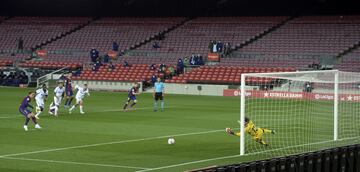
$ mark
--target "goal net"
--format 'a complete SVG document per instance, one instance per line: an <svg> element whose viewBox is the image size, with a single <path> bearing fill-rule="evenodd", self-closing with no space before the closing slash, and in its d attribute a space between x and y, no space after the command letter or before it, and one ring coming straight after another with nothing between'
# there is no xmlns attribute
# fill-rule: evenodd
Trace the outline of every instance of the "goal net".
<svg viewBox="0 0 360 172"><path fill-rule="evenodd" d="M242 74L241 81L240 131L240 155L265 153L272 156L280 156L312 151L327 148L355 143L359 143L360 139L360 73L344 72L333 70L326 71L283 72L277 73L254 73ZM251 128L247 125L241 125L246 123L245 118L247 118L255 124L256 128Z"/></svg>

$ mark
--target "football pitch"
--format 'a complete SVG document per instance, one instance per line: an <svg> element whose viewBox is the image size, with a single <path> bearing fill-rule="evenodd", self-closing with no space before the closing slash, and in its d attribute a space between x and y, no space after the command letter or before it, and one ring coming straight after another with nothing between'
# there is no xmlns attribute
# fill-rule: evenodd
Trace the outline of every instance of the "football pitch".
<svg viewBox="0 0 360 172"><path fill-rule="evenodd" d="M165 112L154 112L152 95L146 93L139 95L136 110L124 112L122 110L123 104L127 97L126 93L102 92L91 92L91 96L85 98L84 110L87 114L81 115L77 107L72 114L68 114L67 109L60 107L60 117L54 117L47 114L48 106L53 97L51 88L45 111L38 122L42 125L42 130L35 130L33 124L29 123L29 131L25 132L22 127L25 119L18 111L18 107L21 101L30 89L12 88L0 88L0 104L1 108L0 115L0 171L12 172L19 171L33 172L38 171L44 172L55 171L100 172L117 171L181 171L217 165L222 165L266 158L268 155L266 151L283 146L280 141L283 137L270 136L269 141L270 147L264 147L253 141L247 136L248 147L262 150L266 153L256 153L246 156L239 156L239 139L225 133L225 127L238 128L237 120L239 119L239 97L227 97L176 95L165 95ZM279 132L283 132L279 136L290 136L302 130L284 130L285 126L278 129L277 126L272 126ZM316 135L325 141L332 138L331 132ZM167 140L172 137L177 141L174 145L168 145ZM331 128L331 124L325 124L319 128ZM300 124L291 124L301 126L304 121L298 121ZM291 143L292 139L298 139L299 137L289 138ZM304 143L311 142L311 140L304 140ZM261 125L266 125L260 120ZM35 105L33 100L31 105Z"/></svg>

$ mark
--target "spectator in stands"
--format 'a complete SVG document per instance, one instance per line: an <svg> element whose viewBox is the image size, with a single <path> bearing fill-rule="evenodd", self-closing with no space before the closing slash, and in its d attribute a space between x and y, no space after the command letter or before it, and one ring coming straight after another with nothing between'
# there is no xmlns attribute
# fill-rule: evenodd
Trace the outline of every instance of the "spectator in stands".
<svg viewBox="0 0 360 172"><path fill-rule="evenodd" d="M214 53L218 52L216 51L218 50L216 41L213 41L212 52Z"/></svg>
<svg viewBox="0 0 360 172"><path fill-rule="evenodd" d="M162 64L159 65L159 73L165 73L166 67L166 65L162 63Z"/></svg>
<svg viewBox="0 0 360 172"><path fill-rule="evenodd" d="M149 67L150 70L156 70L156 68L155 64L151 64Z"/></svg>
<svg viewBox="0 0 360 172"><path fill-rule="evenodd" d="M173 66L169 66L167 71L170 73L168 73L169 77L175 76L175 70Z"/></svg>
<svg viewBox="0 0 360 172"><path fill-rule="evenodd" d="M192 65L196 65L196 61L195 56L193 53L190 58L189 64Z"/></svg>
<svg viewBox="0 0 360 172"><path fill-rule="evenodd" d="M222 53L223 49L223 43L220 41L218 41L217 45L216 43L217 51L218 53Z"/></svg>
<svg viewBox="0 0 360 172"><path fill-rule="evenodd" d="M151 85L155 85L154 84L157 80L157 79L156 75L152 75L151 80Z"/></svg>
<svg viewBox="0 0 360 172"><path fill-rule="evenodd" d="M209 52L213 53L211 52L213 52L213 47L214 41L212 40L211 39L208 45Z"/></svg>
<svg viewBox="0 0 360 172"><path fill-rule="evenodd" d="M92 71L95 72L96 72L98 68L97 67L95 62L92 67Z"/></svg>
<svg viewBox="0 0 360 172"><path fill-rule="evenodd" d="M114 41L112 45L113 49L112 47L112 50L117 52L118 50L119 52L119 44L118 46L117 42Z"/></svg>
<svg viewBox="0 0 360 172"><path fill-rule="evenodd" d="M196 65L204 65L204 61L202 56L199 54L198 54L197 58L198 56L198 64Z"/></svg>
<svg viewBox="0 0 360 172"><path fill-rule="evenodd" d="M107 54L105 54L103 59L104 63L104 64L109 63L110 59L109 55Z"/></svg>
<svg viewBox="0 0 360 172"><path fill-rule="evenodd" d="M124 61L123 66L126 68L130 67L130 64L126 61Z"/></svg>
<svg viewBox="0 0 360 172"><path fill-rule="evenodd" d="M26 72L21 72L19 77L20 81L20 84L27 84L28 82L28 76L24 73Z"/></svg>
<svg viewBox="0 0 360 172"><path fill-rule="evenodd" d="M94 48L92 48L90 52L91 61L94 63L96 63L96 61L99 56L99 52Z"/></svg>
<svg viewBox="0 0 360 172"><path fill-rule="evenodd" d="M158 42L154 41L152 46L154 46L152 47L156 49L160 48L160 44L159 46Z"/></svg>
<svg viewBox="0 0 360 172"><path fill-rule="evenodd" d="M304 87L304 92L310 92L308 93L312 92L313 88L312 83L308 82L306 82L304 86L305 88Z"/></svg>
<svg viewBox="0 0 360 172"><path fill-rule="evenodd" d="M228 43L225 43L224 48L224 55L227 56L229 55L231 50L231 46L230 43L226 42Z"/></svg>
<svg viewBox="0 0 360 172"><path fill-rule="evenodd" d="M184 66L188 66L189 65L189 61L188 57L184 57L184 58L183 62Z"/></svg>
<svg viewBox="0 0 360 172"><path fill-rule="evenodd" d="M110 71L110 72L114 70L115 68L115 67L111 61L108 65L108 71Z"/></svg>
<svg viewBox="0 0 360 172"><path fill-rule="evenodd" d="M184 67L184 63L182 59L178 59L177 66L177 70L176 68L177 74L179 74L183 73L185 65Z"/></svg>
<svg viewBox="0 0 360 172"><path fill-rule="evenodd" d="M17 41L18 52L22 52L23 50L23 44L24 42L22 37L20 37Z"/></svg>

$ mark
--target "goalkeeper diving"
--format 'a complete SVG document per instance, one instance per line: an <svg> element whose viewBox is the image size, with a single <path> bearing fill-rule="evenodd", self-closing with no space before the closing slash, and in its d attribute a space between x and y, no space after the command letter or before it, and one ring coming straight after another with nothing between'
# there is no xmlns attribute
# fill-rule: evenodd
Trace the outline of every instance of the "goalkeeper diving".
<svg viewBox="0 0 360 172"><path fill-rule="evenodd" d="M275 130L272 130L264 128L256 127L252 120L251 120L247 117L245 117L245 124L244 129L245 133L247 133L257 142L263 145L268 146L268 145L263 139L263 135L266 133L276 134ZM240 130L239 132L235 132L230 128L226 128L226 132L229 134L237 136L240 136ZM239 123L241 122L239 121L238 121Z"/></svg>

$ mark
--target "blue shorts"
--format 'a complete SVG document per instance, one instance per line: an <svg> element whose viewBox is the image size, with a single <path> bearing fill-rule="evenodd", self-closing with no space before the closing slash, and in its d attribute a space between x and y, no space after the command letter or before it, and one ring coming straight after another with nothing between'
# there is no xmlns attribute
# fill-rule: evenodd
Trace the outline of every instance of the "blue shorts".
<svg viewBox="0 0 360 172"><path fill-rule="evenodd" d="M73 91L71 90L66 90L66 96L70 96L68 97L73 96Z"/></svg>
<svg viewBox="0 0 360 172"><path fill-rule="evenodd" d="M31 112L31 111L25 108L26 109L19 108L20 113L27 118L28 116Z"/></svg>
<svg viewBox="0 0 360 172"><path fill-rule="evenodd" d="M133 100L133 101L136 100L136 96L129 96L128 99L128 101Z"/></svg>

